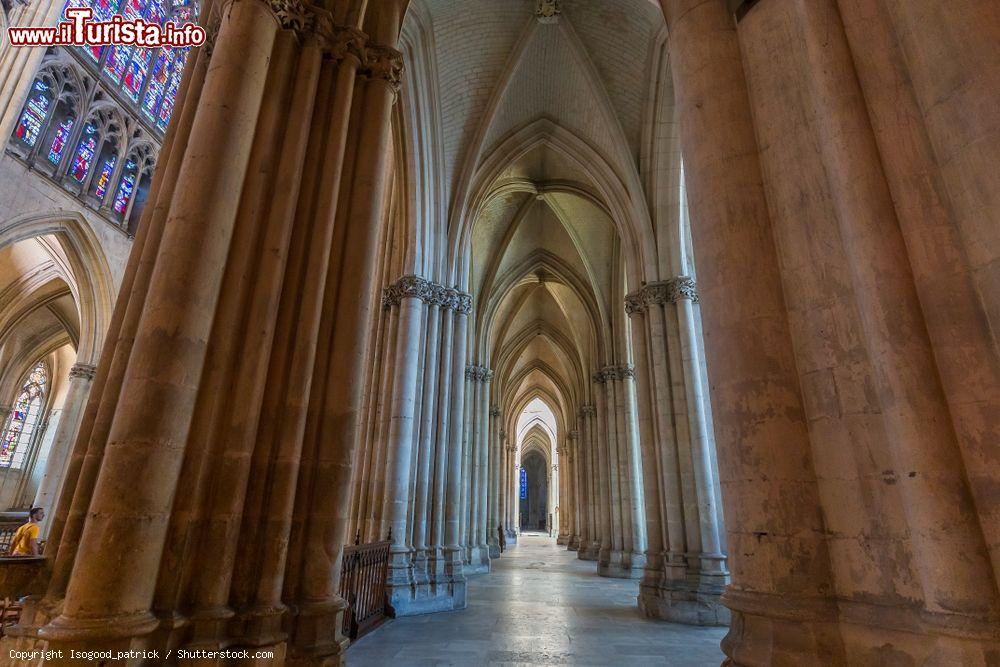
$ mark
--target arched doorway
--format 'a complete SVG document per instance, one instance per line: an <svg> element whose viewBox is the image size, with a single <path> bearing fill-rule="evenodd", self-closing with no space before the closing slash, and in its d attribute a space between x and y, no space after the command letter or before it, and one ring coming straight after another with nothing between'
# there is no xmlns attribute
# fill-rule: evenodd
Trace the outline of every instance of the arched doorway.
<svg viewBox="0 0 1000 667"><path fill-rule="evenodd" d="M520 505L520 526L522 531L546 531L548 527L548 474L546 462L538 452L532 451L526 455L523 461L521 470Z"/></svg>

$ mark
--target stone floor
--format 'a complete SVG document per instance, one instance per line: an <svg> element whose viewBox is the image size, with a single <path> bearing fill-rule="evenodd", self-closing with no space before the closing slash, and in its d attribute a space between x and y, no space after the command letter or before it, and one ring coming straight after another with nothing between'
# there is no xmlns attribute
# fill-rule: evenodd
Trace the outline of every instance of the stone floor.
<svg viewBox="0 0 1000 667"><path fill-rule="evenodd" d="M467 610L392 620L360 640L347 653L348 667L406 665L611 665L615 667L657 665L684 667L717 667L724 658L718 645L726 631L721 628L702 628L651 621L640 616L636 608L637 582L598 577L594 563L581 561L545 535L522 534L519 544L494 563L493 573L469 577Z"/></svg>

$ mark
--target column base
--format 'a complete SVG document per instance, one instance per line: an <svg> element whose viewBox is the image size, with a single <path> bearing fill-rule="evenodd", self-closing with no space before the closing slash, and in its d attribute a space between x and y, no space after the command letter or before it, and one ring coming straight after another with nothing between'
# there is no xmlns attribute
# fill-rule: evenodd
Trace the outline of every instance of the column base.
<svg viewBox="0 0 1000 667"><path fill-rule="evenodd" d="M570 540L570 536L566 534L562 534L557 537L557 545L568 545Z"/></svg>
<svg viewBox="0 0 1000 667"><path fill-rule="evenodd" d="M626 551L609 551L607 559L598 559L598 574L609 578L640 579L644 576L645 560L644 555Z"/></svg>
<svg viewBox="0 0 1000 667"><path fill-rule="evenodd" d="M443 566L440 572L431 572L429 580L424 583L415 583L408 588L398 587L393 589L388 599L395 617L409 616L465 609L467 605L466 590L466 581L463 575L457 578L449 574Z"/></svg>
<svg viewBox="0 0 1000 667"><path fill-rule="evenodd" d="M468 561L464 569L464 574L468 575L489 573L491 569L489 549L486 545L477 545L469 549L468 554Z"/></svg>
<svg viewBox="0 0 1000 667"><path fill-rule="evenodd" d="M587 542L582 543L578 551L578 557L580 560L591 561L595 561L599 560L600 544L595 542Z"/></svg>
<svg viewBox="0 0 1000 667"><path fill-rule="evenodd" d="M995 618L983 618L927 611L919 608L896 605L882 605L826 598L795 598L785 595L736 590L730 587L723 594L722 601L732 612L732 621L729 632L722 643L727 665L751 667L779 664L812 665L956 664L993 665L1000 650L1000 625Z"/></svg>
<svg viewBox="0 0 1000 667"><path fill-rule="evenodd" d="M581 541L578 535L571 535L568 543L567 547L569 551L579 551Z"/></svg>
<svg viewBox="0 0 1000 667"><path fill-rule="evenodd" d="M697 574L688 579L677 581L670 580L664 581L662 576L657 576L658 582L642 582L637 600L640 611L648 618L653 618L682 624L704 626L728 626L731 619L730 610L722 604L720 599L724 584L717 582L705 582Z"/></svg>
<svg viewBox="0 0 1000 667"><path fill-rule="evenodd" d="M506 539L508 546L518 543L517 542L518 533L514 530L507 529L506 534Z"/></svg>
<svg viewBox="0 0 1000 667"><path fill-rule="evenodd" d="M343 615L348 606L347 602L339 595L328 599L304 602L297 605L287 646L286 666L305 667L329 667L346 665L345 653L351 641L342 633ZM276 658L284 647L276 643L273 647Z"/></svg>

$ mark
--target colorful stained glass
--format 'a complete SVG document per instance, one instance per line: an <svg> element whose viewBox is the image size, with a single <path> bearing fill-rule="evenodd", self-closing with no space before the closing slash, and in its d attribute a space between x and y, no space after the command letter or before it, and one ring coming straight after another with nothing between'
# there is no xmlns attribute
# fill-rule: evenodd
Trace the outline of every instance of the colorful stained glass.
<svg viewBox="0 0 1000 667"><path fill-rule="evenodd" d="M108 188L114 169L116 162L116 155L111 155L105 160L97 177L94 181L94 193L98 199L103 199L107 192Z"/></svg>
<svg viewBox="0 0 1000 667"><path fill-rule="evenodd" d="M75 119L71 117L67 117L59 126L54 137L47 158L52 163L58 165L60 161L74 123Z"/></svg>
<svg viewBox="0 0 1000 667"><path fill-rule="evenodd" d="M14 403L7 426L0 441L0 468L20 468L23 462L39 419L42 406L42 401L47 382L47 371L43 362L38 362L26 379Z"/></svg>
<svg viewBox="0 0 1000 667"><path fill-rule="evenodd" d="M71 176L80 183L83 183L90 166L94 158L96 147L97 129L92 124L88 123L84 127L82 135L70 169Z"/></svg>
<svg viewBox="0 0 1000 667"><path fill-rule="evenodd" d="M183 72L187 54L185 53L179 53L175 58L175 62L171 74L169 83L158 115L157 124L160 129L164 131L169 121L173 110L175 98L178 91Z"/></svg>
<svg viewBox="0 0 1000 667"><path fill-rule="evenodd" d="M141 89L145 81L151 56L151 50L146 48L136 48L125 75L123 83L123 89L130 99L134 102L138 102Z"/></svg>
<svg viewBox="0 0 1000 667"><path fill-rule="evenodd" d="M33 93L26 103L20 119L15 129L15 136L26 144L33 147L37 141L48 113L51 101L48 94L49 85L42 81L36 81L33 87Z"/></svg>
<svg viewBox="0 0 1000 667"><path fill-rule="evenodd" d="M132 159L126 161L125 171L115 197L113 205L114 211L120 215L124 215L126 211L134 189L136 175L135 171L136 165Z"/></svg>
<svg viewBox="0 0 1000 667"><path fill-rule="evenodd" d="M159 53L151 75L143 101L142 108L148 119L155 122L156 118L156 112L161 101L168 81L170 67L174 58L174 50L162 49Z"/></svg>
<svg viewBox="0 0 1000 667"><path fill-rule="evenodd" d="M108 74L115 83L120 83L125 72L128 61L133 47L120 45L110 46L111 52L104 67L105 74Z"/></svg>

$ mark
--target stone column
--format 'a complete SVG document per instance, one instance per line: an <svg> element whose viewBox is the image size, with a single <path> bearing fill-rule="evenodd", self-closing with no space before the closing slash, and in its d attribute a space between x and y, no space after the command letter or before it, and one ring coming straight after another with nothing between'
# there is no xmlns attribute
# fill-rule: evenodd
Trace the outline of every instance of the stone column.
<svg viewBox="0 0 1000 667"><path fill-rule="evenodd" d="M434 467L437 463L437 451L435 445L435 424L438 418L436 411L440 390L440 381L438 372L442 365L439 351L441 342L440 330L441 310L444 303L445 287L431 283L426 309L427 317L422 343L424 350L422 402L420 413L419 452L419 465L416 477L416 495L414 513L413 539L415 576L420 578L419 583L426 583L428 575L428 562L433 543L434 509L433 493Z"/></svg>
<svg viewBox="0 0 1000 667"><path fill-rule="evenodd" d="M69 370L69 386L55 435L52 441L42 477L39 484L32 506L45 508L51 514L57 502L60 489L62 484L70 450L76 437L83 411L96 370L95 366L77 362Z"/></svg>
<svg viewBox="0 0 1000 667"><path fill-rule="evenodd" d="M568 433L569 445L568 449L570 462L568 477L572 502L569 509L572 523L568 545L568 549L572 551L579 551L581 540L582 495L580 489L580 431L574 429Z"/></svg>
<svg viewBox="0 0 1000 667"><path fill-rule="evenodd" d="M596 477L599 458L597 440L596 407L592 405L586 405L581 408L582 421L586 456L584 464L587 501L586 509L589 541L579 552L581 558L587 560L597 560L600 549L600 486Z"/></svg>
<svg viewBox="0 0 1000 667"><path fill-rule="evenodd" d="M399 330L393 367L394 374L386 471L386 491L383 514L388 523L391 539L389 572L387 584L391 603L401 604L413 579L411 549L407 542L408 532L407 517L409 504L415 500L410 495L411 450L414 441L416 422L419 350L423 328L424 301L429 295L429 286L426 280L415 276L405 276L387 289L386 298L389 306L399 308Z"/></svg>
<svg viewBox="0 0 1000 667"><path fill-rule="evenodd" d="M440 318L440 369L435 416L437 420L434 471L434 479L432 514L432 540L433 550L427 555L434 560L429 567L436 581L438 577L444 578L444 547L448 544L445 540L447 479L450 462L449 451L451 444L450 424L453 407L452 365L454 361L453 356L455 308L458 302L458 294L456 290L446 289L441 297Z"/></svg>
<svg viewBox="0 0 1000 667"><path fill-rule="evenodd" d="M639 448L639 439L636 421L635 373L633 366L625 364L619 367L618 374L619 384L617 388L621 393L620 411L624 422L624 427L626 463L629 483L629 522L631 526L630 561L631 577L640 577L646 561L646 527L643 509L643 496L642 471Z"/></svg>
<svg viewBox="0 0 1000 667"><path fill-rule="evenodd" d="M487 519L485 529L490 558L500 558L498 528L501 523L499 509L501 504L500 491L501 487L500 476L500 464L502 457L500 442L500 409L493 404L489 409L490 420L489 425L490 430L488 460L489 464L488 468L489 474L488 505Z"/></svg>
<svg viewBox="0 0 1000 667"><path fill-rule="evenodd" d="M465 581L462 565L464 560L461 528L462 514L461 494L464 483L467 478L463 477L463 436L465 420L466 372L466 362L468 342L468 319L472 309L471 298L467 295L458 295L454 318L453 352L451 366L451 420L449 434L448 467L446 506L445 541L446 576L457 585Z"/></svg>
<svg viewBox="0 0 1000 667"><path fill-rule="evenodd" d="M736 28L722 0L661 0L670 33L670 55L680 123L695 252L698 259L705 330L713 332L706 345L733 574L733 579L722 600L734 611L732 628L722 646L729 658L737 664L767 664L777 660L805 664L841 662L830 567L809 437L807 431L771 223L764 194L757 147ZM779 571L795 574L778 578L770 574Z"/></svg>
<svg viewBox="0 0 1000 667"><path fill-rule="evenodd" d="M490 386L493 376L493 371L483 367L478 409L479 421L477 422L478 448L476 452L477 472L476 476L478 493L477 494L476 512L473 518L475 527L475 546L478 557L478 565L487 570L489 569L489 548L487 543L488 533L488 509L487 505L490 483L488 460L490 436L490 416L489 412L490 396Z"/></svg>
<svg viewBox="0 0 1000 667"><path fill-rule="evenodd" d="M75 561L61 615L39 632L53 646L129 647L133 638L150 632L158 623L149 610L192 415L211 331L251 145L264 90L272 47L279 25L265 4L253 1L235 3L224 20L201 98L189 145L168 218L129 360ZM128 568L108 567L124 554L130 555ZM149 419L149 405L158 405L159 419Z"/></svg>

